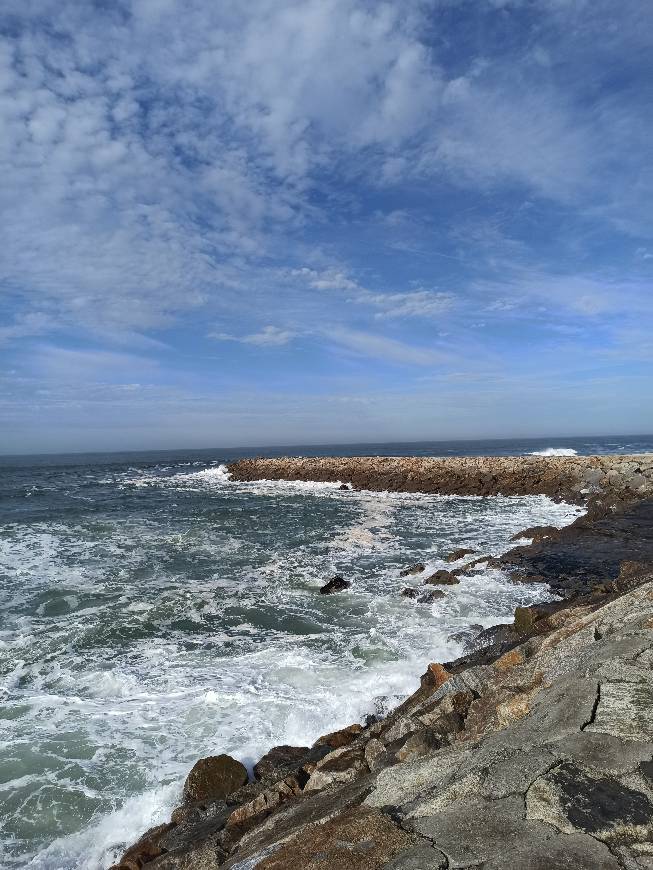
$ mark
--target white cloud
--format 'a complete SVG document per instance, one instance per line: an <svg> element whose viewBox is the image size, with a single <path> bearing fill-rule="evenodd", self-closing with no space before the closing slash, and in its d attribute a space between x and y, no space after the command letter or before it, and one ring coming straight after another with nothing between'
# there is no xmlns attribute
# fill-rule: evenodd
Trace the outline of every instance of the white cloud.
<svg viewBox="0 0 653 870"><path fill-rule="evenodd" d="M456 299L452 294L422 289L403 293L391 293L381 294L364 291L355 298L356 302L367 304L378 310L375 316L379 319L396 319L406 317L414 317L428 319L436 318L451 309Z"/></svg>
<svg viewBox="0 0 653 870"><path fill-rule="evenodd" d="M270 325L263 327L259 332L240 336L234 336L228 333L220 332L213 332L209 334L209 337L220 340L227 341L233 341L263 347L278 347L288 344L298 333Z"/></svg>
<svg viewBox="0 0 653 870"><path fill-rule="evenodd" d="M340 347L353 352L358 355L406 365L428 366L439 365L450 360L449 354L436 350L407 344L398 340L357 330L338 328L324 330L324 336Z"/></svg>

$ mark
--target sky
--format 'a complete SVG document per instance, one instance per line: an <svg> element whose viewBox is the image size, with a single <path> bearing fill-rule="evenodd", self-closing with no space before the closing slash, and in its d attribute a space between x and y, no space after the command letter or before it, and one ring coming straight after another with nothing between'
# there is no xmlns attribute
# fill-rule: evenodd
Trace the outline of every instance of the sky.
<svg viewBox="0 0 653 870"><path fill-rule="evenodd" d="M649 0L537 0L38 0L3 0L0 21L0 452L10 453L653 432L653 77L653 18Z"/></svg>

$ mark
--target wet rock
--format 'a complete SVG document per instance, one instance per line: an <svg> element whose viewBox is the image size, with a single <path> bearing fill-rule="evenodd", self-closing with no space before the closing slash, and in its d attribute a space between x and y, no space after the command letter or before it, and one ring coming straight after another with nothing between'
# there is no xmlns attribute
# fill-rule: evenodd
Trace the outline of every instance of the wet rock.
<svg viewBox="0 0 653 870"><path fill-rule="evenodd" d="M314 747L328 747L333 750L341 748L350 744L361 734L363 728L358 722L339 730L322 736L314 743Z"/></svg>
<svg viewBox="0 0 653 870"><path fill-rule="evenodd" d="M480 624L473 624L450 635L449 639L464 646L466 646L476 639L483 630L483 626Z"/></svg>
<svg viewBox="0 0 653 870"><path fill-rule="evenodd" d="M332 594L336 592L342 591L350 587L351 585L350 581L346 581L341 575L337 575L319 589L320 594Z"/></svg>
<svg viewBox="0 0 653 870"><path fill-rule="evenodd" d="M343 483L339 486L339 490L342 491L348 491L350 490L350 486L348 484L344 483Z"/></svg>
<svg viewBox="0 0 653 870"><path fill-rule="evenodd" d="M539 779L529 789L527 801L527 817L548 822L564 833L584 832L606 841L629 841L643 840L653 833L653 803L648 795L613 776L598 775L571 762L563 762Z"/></svg>
<svg viewBox="0 0 653 870"><path fill-rule="evenodd" d="M418 597L418 603L432 603L435 601L446 597L446 595L443 591L439 590L433 590L422 593Z"/></svg>
<svg viewBox="0 0 653 870"><path fill-rule="evenodd" d="M420 595L418 590L412 587L407 587L402 590L401 595L408 598L415 599Z"/></svg>
<svg viewBox="0 0 653 870"><path fill-rule="evenodd" d="M420 562L421 563L416 563L400 571L400 575L401 577L413 575L418 574L424 572L426 568L425 564Z"/></svg>
<svg viewBox="0 0 653 870"><path fill-rule="evenodd" d="M548 582L553 592L567 598L590 593L600 582L619 592L619 585L610 587L620 575L622 562L653 563L653 499L649 498L633 504L620 504L613 513L608 505L594 506L595 516L584 516L559 531L555 536L524 547L518 547L500 557L505 570L518 569L520 578L527 582Z"/></svg>
<svg viewBox="0 0 653 870"><path fill-rule="evenodd" d="M443 569L439 569L423 581L425 585L455 585L461 583L456 573L457 572L450 571Z"/></svg>
<svg viewBox="0 0 653 870"><path fill-rule="evenodd" d="M246 768L240 762L225 754L200 759L191 770L184 784L183 793L185 802L216 800L222 800L248 782L248 774Z"/></svg>
<svg viewBox="0 0 653 870"><path fill-rule="evenodd" d="M558 527L550 525L545 525L543 526L537 526L529 527L517 533L510 538L511 542L517 541L523 538L531 538L534 543L545 538L550 537L559 531Z"/></svg>
<svg viewBox="0 0 653 870"><path fill-rule="evenodd" d="M468 548L460 548L455 550L446 557L445 561L450 562L454 562L459 560L465 557L465 556L474 554L475 550Z"/></svg>

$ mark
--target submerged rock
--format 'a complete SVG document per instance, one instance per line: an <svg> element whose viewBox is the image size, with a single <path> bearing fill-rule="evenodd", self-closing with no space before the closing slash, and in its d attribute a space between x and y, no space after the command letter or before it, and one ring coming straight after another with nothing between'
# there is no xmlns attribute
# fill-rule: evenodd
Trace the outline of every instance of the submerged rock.
<svg viewBox="0 0 653 870"><path fill-rule="evenodd" d="M319 589L320 594L332 594L336 592L345 590L351 586L351 582L345 580L341 575L337 575Z"/></svg>
<svg viewBox="0 0 653 870"><path fill-rule="evenodd" d="M419 603L432 603L432 602L446 597L446 594L441 590L431 590L426 592L421 593L417 599Z"/></svg>
<svg viewBox="0 0 653 870"><path fill-rule="evenodd" d="M184 784L183 793L185 802L212 800L222 800L248 782L248 776L247 769L240 762L225 754L216 756L210 756L199 760L191 770Z"/></svg>
<svg viewBox="0 0 653 870"><path fill-rule="evenodd" d="M474 554L476 552L474 549L466 548L460 548L455 550L446 557L445 562L454 562L459 560L465 557L465 556Z"/></svg>
<svg viewBox="0 0 653 870"><path fill-rule="evenodd" d="M456 572L443 569L439 569L423 581L425 585L455 585L461 583Z"/></svg>
<svg viewBox="0 0 653 870"><path fill-rule="evenodd" d="M412 587L407 587L402 590L401 595L408 598L415 599L420 595L418 590Z"/></svg>
<svg viewBox="0 0 653 870"><path fill-rule="evenodd" d="M523 538L531 538L533 542L536 542L551 536L559 531L557 527L550 525L546 525L544 526L536 526L530 527L518 532L510 538L511 543L517 541Z"/></svg>
<svg viewBox="0 0 653 870"><path fill-rule="evenodd" d="M400 571L400 575L401 577L413 575L418 574L424 572L426 568L425 564L420 562L421 563L416 563Z"/></svg>

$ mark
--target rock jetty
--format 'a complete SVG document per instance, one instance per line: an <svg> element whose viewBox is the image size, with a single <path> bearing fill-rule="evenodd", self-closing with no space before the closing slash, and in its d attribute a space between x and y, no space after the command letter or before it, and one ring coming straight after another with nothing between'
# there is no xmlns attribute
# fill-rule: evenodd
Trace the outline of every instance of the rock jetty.
<svg viewBox="0 0 653 870"><path fill-rule="evenodd" d="M560 594L560 600L516 609L514 623L469 633L465 655L452 662L430 662L414 693L383 719L375 717L323 736L311 747L278 746L254 765L254 778L247 782L242 766L226 756L213 756L197 764L189 774L182 802L168 822L149 831L127 851L113 870L419 870L564 870L651 870L653 866L653 497L641 497L644 484L626 485L640 471L620 469L620 478L594 495L588 513L565 529L528 530L533 541L502 556L500 563L519 582L547 582ZM636 463L637 467L650 470L650 461Z"/></svg>
<svg viewBox="0 0 653 870"><path fill-rule="evenodd" d="M456 457L298 457L243 459L228 466L232 479L241 481L268 479L350 483L354 488L376 491L397 491L486 496L499 494L508 495L545 494L555 498L578 502L598 492L607 492L629 498L653 494L653 454L638 454L623 456L580 456Z"/></svg>

